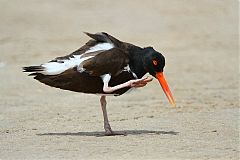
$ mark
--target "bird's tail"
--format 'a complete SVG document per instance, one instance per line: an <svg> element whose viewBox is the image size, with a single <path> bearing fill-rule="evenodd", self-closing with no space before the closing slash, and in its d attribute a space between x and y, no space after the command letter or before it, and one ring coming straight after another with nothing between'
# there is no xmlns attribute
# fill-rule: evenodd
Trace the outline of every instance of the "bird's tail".
<svg viewBox="0 0 240 160"><path fill-rule="evenodd" d="M29 67L25 67L21 68L23 69L23 72L31 72L33 73L29 74L29 76L33 75L37 75L36 74L41 72L44 71L44 67L40 66L27 66Z"/></svg>

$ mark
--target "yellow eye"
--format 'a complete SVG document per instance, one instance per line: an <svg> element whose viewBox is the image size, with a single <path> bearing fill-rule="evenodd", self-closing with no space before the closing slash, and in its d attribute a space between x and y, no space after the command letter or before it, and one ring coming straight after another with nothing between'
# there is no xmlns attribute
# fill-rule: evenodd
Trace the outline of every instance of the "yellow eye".
<svg viewBox="0 0 240 160"><path fill-rule="evenodd" d="M158 64L159 63L155 60L153 60L152 62L156 67Z"/></svg>

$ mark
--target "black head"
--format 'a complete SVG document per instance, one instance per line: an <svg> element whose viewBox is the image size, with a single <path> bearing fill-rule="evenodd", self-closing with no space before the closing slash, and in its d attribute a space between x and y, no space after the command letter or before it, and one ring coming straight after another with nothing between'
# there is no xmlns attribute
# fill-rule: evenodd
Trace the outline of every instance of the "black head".
<svg viewBox="0 0 240 160"><path fill-rule="evenodd" d="M151 47L148 47L143 49L144 51L144 56L143 61L145 70L148 72L157 79L158 79L159 82L170 103L174 106L175 106L175 102L172 95L167 83L164 77L163 73L163 69L165 65L165 60L164 56L160 53L156 51Z"/></svg>
<svg viewBox="0 0 240 160"><path fill-rule="evenodd" d="M160 72L164 72L163 71L165 64L165 60L164 56L160 53L156 51L151 47L146 47L148 48L144 48L144 57L143 61L145 70L151 74L152 76L156 77L156 73Z"/></svg>

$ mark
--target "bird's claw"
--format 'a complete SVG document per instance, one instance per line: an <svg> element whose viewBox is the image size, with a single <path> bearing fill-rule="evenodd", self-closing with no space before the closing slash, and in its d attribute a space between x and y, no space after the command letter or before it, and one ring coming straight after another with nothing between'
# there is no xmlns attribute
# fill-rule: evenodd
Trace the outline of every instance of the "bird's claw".
<svg viewBox="0 0 240 160"><path fill-rule="evenodd" d="M153 80L153 78L149 77L145 77L143 78L134 80L130 80L129 82L129 86L132 87L138 88L139 87L144 87L145 85Z"/></svg>

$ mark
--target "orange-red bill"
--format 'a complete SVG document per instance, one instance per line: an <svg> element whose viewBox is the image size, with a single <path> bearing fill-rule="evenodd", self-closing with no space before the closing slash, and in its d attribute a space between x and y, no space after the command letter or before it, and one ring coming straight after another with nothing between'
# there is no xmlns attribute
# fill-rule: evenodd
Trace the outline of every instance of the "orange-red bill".
<svg viewBox="0 0 240 160"><path fill-rule="evenodd" d="M156 74L156 78L157 78L162 88L170 103L174 108L176 105L173 97L166 81L164 77L163 72L157 72Z"/></svg>

